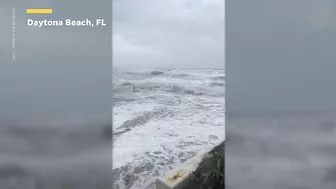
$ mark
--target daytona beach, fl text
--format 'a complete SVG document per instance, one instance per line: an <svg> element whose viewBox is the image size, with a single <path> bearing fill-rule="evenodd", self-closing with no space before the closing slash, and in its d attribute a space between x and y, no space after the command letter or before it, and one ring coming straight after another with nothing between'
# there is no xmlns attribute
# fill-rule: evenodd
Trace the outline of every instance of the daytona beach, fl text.
<svg viewBox="0 0 336 189"><path fill-rule="evenodd" d="M57 27L61 26L74 27L89 27L102 26L106 26L106 24L104 21L104 19L96 19L95 22L92 22L92 21L88 19L82 20L73 20L69 19L61 20L37 20L29 19L27 20L27 24L28 26L37 27Z"/></svg>

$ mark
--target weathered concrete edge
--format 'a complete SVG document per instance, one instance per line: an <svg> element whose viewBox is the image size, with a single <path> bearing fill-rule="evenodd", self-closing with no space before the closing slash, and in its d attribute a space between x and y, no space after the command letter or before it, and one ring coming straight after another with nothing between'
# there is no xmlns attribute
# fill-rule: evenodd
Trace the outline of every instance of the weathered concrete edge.
<svg viewBox="0 0 336 189"><path fill-rule="evenodd" d="M188 180L193 176L192 174L197 168L199 164L200 164L204 157L206 155L226 141L222 139L222 141L215 145L211 147L209 147L201 151L194 157L188 160L182 164L170 171L163 177L157 179L156 182L156 189L181 189Z"/></svg>

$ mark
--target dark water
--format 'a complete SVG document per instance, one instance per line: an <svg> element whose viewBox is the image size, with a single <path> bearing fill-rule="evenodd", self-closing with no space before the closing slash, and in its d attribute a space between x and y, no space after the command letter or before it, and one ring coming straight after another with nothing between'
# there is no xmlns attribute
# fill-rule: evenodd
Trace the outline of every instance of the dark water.
<svg viewBox="0 0 336 189"><path fill-rule="evenodd" d="M335 114L318 112L271 112L273 113L249 114L232 114L227 117L226 142L226 168L227 184L229 189L290 189L332 189L336 188L336 120Z"/></svg>
<svg viewBox="0 0 336 189"><path fill-rule="evenodd" d="M48 118L35 117L10 119L11 118L0 118L0 189L7 189L99 189L111 188L112 161L111 118L98 116L92 117L56 117L54 115L52 119Z"/></svg>

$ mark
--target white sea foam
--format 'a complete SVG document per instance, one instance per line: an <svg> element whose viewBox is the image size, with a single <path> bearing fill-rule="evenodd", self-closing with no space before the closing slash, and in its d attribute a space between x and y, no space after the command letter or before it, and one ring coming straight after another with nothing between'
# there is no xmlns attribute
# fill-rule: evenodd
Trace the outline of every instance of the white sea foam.
<svg viewBox="0 0 336 189"><path fill-rule="evenodd" d="M115 83L113 125L114 136L113 149L113 167L117 186L125 185L128 188L140 189L153 187L153 183L156 177L161 176L170 169L180 163L196 155L198 151L210 146L212 146L223 140L225 135L224 98L224 70L160 70L160 72L154 72L149 71L141 72L123 72L115 73L119 81ZM222 85L211 86L211 82L222 82ZM136 85L136 93L132 93L132 85Z"/></svg>

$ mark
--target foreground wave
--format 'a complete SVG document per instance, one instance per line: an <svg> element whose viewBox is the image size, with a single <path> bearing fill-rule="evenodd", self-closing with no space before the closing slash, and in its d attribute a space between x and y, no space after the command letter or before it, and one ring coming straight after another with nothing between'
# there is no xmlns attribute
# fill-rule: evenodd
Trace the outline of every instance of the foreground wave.
<svg viewBox="0 0 336 189"><path fill-rule="evenodd" d="M161 176L171 168L196 155L198 151L206 147L213 146L224 139L225 132L224 128L225 124L224 115L224 93L225 80L224 70L149 70L133 72L114 71L113 106L113 165L114 187L119 188L141 189L154 188L153 184L156 177ZM132 88L133 84L137 89L134 93Z"/></svg>

